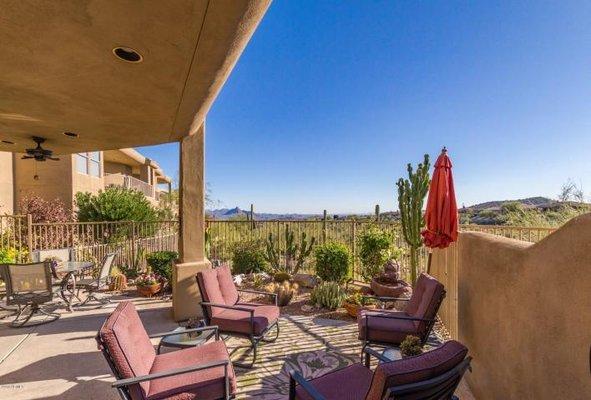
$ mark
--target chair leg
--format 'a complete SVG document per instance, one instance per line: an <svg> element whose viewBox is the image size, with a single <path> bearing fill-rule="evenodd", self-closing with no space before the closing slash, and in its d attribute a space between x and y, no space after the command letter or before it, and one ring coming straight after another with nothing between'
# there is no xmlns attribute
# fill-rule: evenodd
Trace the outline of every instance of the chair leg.
<svg viewBox="0 0 591 400"><path fill-rule="evenodd" d="M272 343L276 341L278 339L280 331L279 324L278 320L275 324L276 332L275 337L272 339L267 339L265 335L261 340L266 343Z"/></svg>
<svg viewBox="0 0 591 400"><path fill-rule="evenodd" d="M60 315L56 313L47 312L41 308L40 308L38 304L34 304L30 305L27 305L21 309L16 317L11 323L11 327L18 328L26 326L35 326L44 324L52 322L60 318ZM41 314L50 318L28 324L26 323L36 314ZM24 320L19 320L21 316L22 316L26 309L30 309L30 312Z"/></svg>
<svg viewBox="0 0 591 400"><path fill-rule="evenodd" d="M258 342L255 338L251 337L249 339L252 345L248 348L251 349L253 353L253 357L252 362L248 363L243 363L233 362L234 366L242 368L249 369L253 368L256 362L257 358L257 352Z"/></svg>

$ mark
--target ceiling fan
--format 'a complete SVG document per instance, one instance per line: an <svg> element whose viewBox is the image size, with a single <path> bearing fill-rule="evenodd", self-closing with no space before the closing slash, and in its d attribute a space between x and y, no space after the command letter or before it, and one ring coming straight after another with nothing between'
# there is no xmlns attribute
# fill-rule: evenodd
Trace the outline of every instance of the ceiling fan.
<svg viewBox="0 0 591 400"><path fill-rule="evenodd" d="M52 157L53 152L54 151L42 148L42 143L44 143L46 139L41 137L33 136L33 141L37 143L37 148L32 148L26 149L26 155L23 156L22 159L34 159L37 161L43 161L50 160L57 161L60 159L56 157Z"/></svg>

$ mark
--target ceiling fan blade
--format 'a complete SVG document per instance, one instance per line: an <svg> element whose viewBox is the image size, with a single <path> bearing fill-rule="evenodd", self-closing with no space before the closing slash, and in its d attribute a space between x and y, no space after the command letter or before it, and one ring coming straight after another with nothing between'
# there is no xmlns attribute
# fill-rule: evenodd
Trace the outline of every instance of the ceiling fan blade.
<svg viewBox="0 0 591 400"><path fill-rule="evenodd" d="M33 156L22 156L21 160L22 159L31 159L36 157Z"/></svg>
<svg viewBox="0 0 591 400"><path fill-rule="evenodd" d="M57 161L61 160L60 159L59 157L55 157L47 156L46 158L50 160Z"/></svg>

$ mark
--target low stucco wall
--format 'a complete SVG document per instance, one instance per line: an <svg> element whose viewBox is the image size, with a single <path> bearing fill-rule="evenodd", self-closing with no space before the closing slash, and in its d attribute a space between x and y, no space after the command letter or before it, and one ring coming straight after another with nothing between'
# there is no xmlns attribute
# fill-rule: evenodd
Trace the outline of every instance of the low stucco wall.
<svg viewBox="0 0 591 400"><path fill-rule="evenodd" d="M468 347L473 358L473 372L466 377L477 399L591 399L590 349L591 341L591 213L573 220L540 242L533 244L480 233L461 233L458 245L446 251L439 251L434 260L434 274L448 280L450 268L457 268L457 291L452 284L448 307L453 309L453 303L457 304L457 337Z"/></svg>

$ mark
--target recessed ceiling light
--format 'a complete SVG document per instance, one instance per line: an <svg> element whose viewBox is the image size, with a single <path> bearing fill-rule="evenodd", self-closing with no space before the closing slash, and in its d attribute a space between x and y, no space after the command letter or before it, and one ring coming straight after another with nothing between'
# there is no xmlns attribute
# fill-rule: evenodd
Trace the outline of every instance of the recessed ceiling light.
<svg viewBox="0 0 591 400"><path fill-rule="evenodd" d="M63 134L70 137L78 137L79 135L77 133L71 132L64 132Z"/></svg>
<svg viewBox="0 0 591 400"><path fill-rule="evenodd" d="M127 62L134 63L138 63L143 61L143 57L135 50L131 48L127 47L115 47L113 50L113 54L119 59Z"/></svg>
<svg viewBox="0 0 591 400"><path fill-rule="evenodd" d="M6 140L1 140L1 142L7 144L12 145L16 144L14 142Z"/></svg>

